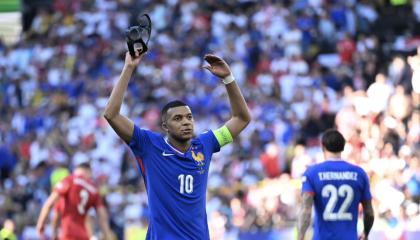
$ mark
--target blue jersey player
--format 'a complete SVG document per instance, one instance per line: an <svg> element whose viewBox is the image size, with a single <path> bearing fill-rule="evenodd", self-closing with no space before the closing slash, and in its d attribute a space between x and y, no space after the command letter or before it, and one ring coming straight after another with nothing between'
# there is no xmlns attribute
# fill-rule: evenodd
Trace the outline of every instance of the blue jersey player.
<svg viewBox="0 0 420 240"><path fill-rule="evenodd" d="M324 132L322 139L322 149L324 154L325 162L314 165L307 169L303 176L302 195L302 205L299 213L298 226L298 239L303 240L311 220L312 205L315 205L314 235L313 240L353 240L358 239L357 232L357 224L359 203L362 203L363 211L364 230L359 239L366 239L371 229L374 219L374 215L371 200L371 196L368 177L364 170L341 159L341 154L345 145L345 139L338 131L331 129Z"/></svg>
<svg viewBox="0 0 420 240"><path fill-rule="evenodd" d="M212 154L219 151L220 147L232 141L250 122L250 112L237 84L234 79L228 66L224 60L214 55L207 54L204 59L210 64L204 67L216 76L221 78L226 88L231 107L232 116L224 126L214 131L209 131L195 136L193 115L189 107L181 101L173 101L165 105L162 110L161 117L162 122L161 126L166 136L140 128L127 118L120 114L120 109L128 83L133 71L143 57L137 55L134 59L127 53L125 59L125 65L119 80L113 90L104 114L105 118L120 137L129 145L137 159L138 164L146 186L150 212L150 218L147 239L171 240L180 239L209 239L206 211L206 190L209 166Z"/></svg>

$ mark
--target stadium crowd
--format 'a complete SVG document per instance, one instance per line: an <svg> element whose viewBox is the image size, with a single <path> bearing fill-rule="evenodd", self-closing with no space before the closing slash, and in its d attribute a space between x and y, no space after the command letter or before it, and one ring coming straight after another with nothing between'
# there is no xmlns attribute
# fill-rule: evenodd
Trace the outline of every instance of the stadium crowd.
<svg viewBox="0 0 420 240"><path fill-rule="evenodd" d="M301 0L297 1L218 1L162 0L158 1L104 0L55 0L50 7L39 7L30 27L16 44L9 46L0 43L0 224L9 218L14 221L16 234L23 239L36 239L35 224L41 207L51 189L52 173L62 167L70 169L79 163L89 161L110 212L112 229L121 237L126 233L146 234L148 216L146 192L132 154L103 119L102 113L112 88L122 69L125 51L124 30L134 22L138 13L149 12L153 22L153 31L148 52L131 81L122 111L138 124L148 129L159 130L159 109L168 101L179 98L190 104L195 119L196 132L217 128L230 114L223 83L201 69L204 54L210 52L221 56L228 61L252 111L253 122L237 140L214 156L208 182L208 209L209 225L213 239L236 239L249 233L294 228L300 192L300 177L307 166L322 159L319 143L319 133L336 125L348 141L344 158L365 168L370 177L376 215L373 234L384 234L390 239L398 239L408 232L420 232L420 50L420 38L420 1Z"/></svg>

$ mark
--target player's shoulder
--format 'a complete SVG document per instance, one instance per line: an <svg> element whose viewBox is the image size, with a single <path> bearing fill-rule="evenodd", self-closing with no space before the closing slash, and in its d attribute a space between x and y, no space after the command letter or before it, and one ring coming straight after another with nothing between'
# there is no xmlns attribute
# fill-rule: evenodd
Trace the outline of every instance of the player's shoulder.
<svg viewBox="0 0 420 240"><path fill-rule="evenodd" d="M72 174L67 175L69 176L64 177L62 181L69 181L74 179L74 175Z"/></svg>
<svg viewBox="0 0 420 240"><path fill-rule="evenodd" d="M73 183L74 179L74 175L72 174L71 174L67 176L61 180L58 184L60 183L63 184L69 184Z"/></svg>
<svg viewBox="0 0 420 240"><path fill-rule="evenodd" d="M361 175L362 175L364 179L368 179L369 178L367 173L362 167L355 165L354 164L354 169Z"/></svg>
<svg viewBox="0 0 420 240"><path fill-rule="evenodd" d="M99 189L96 183L90 178L82 176L76 176L73 181L76 186L77 184L81 188L87 189L90 193L95 194L99 192Z"/></svg>
<svg viewBox="0 0 420 240"><path fill-rule="evenodd" d="M339 166L340 166L339 170L342 171L349 171L356 172L360 175L365 177L363 178L367 178L367 174L365 170L360 166L356 164L346 161L341 161Z"/></svg>
<svg viewBox="0 0 420 240"><path fill-rule="evenodd" d="M141 134L153 135L157 134L157 133L149 129L142 127L141 127L136 124L134 124L134 130L143 133Z"/></svg>
<svg viewBox="0 0 420 240"><path fill-rule="evenodd" d="M205 142L216 138L214 134L213 130L206 130L202 132L196 136L193 140L194 141L198 141Z"/></svg>
<svg viewBox="0 0 420 240"><path fill-rule="evenodd" d="M311 177L314 173L318 172L320 168L320 164L319 163L315 164L309 165L305 171L304 175L308 177Z"/></svg>
<svg viewBox="0 0 420 240"><path fill-rule="evenodd" d="M161 133L150 130L145 129L146 134L147 134L152 141L156 141L155 140L159 141L163 139L164 138L162 134Z"/></svg>
<svg viewBox="0 0 420 240"><path fill-rule="evenodd" d="M94 180L93 179L86 176L80 176L79 178L83 179L85 182L91 185L96 186L96 184Z"/></svg>
<svg viewBox="0 0 420 240"><path fill-rule="evenodd" d="M68 189L73 183L74 179L74 175L69 175L67 176L56 184L55 189L55 190L62 191L66 191L66 189Z"/></svg>
<svg viewBox="0 0 420 240"><path fill-rule="evenodd" d="M156 141L160 142L159 141L163 139L163 135L161 133L145 128L140 127L136 125L135 126L135 131L139 131L142 136L145 136L151 140L152 142Z"/></svg>
<svg viewBox="0 0 420 240"><path fill-rule="evenodd" d="M366 173L364 169L360 166L353 163L347 162L345 162L346 166L347 169L349 170L356 171L362 173L366 174L364 173Z"/></svg>
<svg viewBox="0 0 420 240"><path fill-rule="evenodd" d="M207 129L203 131L198 135L200 136L204 136L213 135L214 137L214 131L211 129Z"/></svg>

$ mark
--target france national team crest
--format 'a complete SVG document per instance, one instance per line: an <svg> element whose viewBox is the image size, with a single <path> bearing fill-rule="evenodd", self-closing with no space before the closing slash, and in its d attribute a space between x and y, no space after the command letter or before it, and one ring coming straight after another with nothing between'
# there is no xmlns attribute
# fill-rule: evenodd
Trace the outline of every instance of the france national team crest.
<svg viewBox="0 0 420 240"><path fill-rule="evenodd" d="M205 172L204 168L203 168L205 164L203 152L199 151L197 153L193 150L191 151L192 157L197 165L199 174L203 174Z"/></svg>
<svg viewBox="0 0 420 240"><path fill-rule="evenodd" d="M204 163L204 156L202 152L198 152L197 155L193 150L192 152L192 156L195 161L200 165L203 165Z"/></svg>

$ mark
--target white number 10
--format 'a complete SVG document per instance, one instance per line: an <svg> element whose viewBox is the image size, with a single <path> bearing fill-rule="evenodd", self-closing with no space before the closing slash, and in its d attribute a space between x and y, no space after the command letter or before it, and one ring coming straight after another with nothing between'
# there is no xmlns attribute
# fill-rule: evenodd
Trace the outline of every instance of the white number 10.
<svg viewBox="0 0 420 240"><path fill-rule="evenodd" d="M189 194L193 192L193 180L194 180L192 175L187 175L181 174L178 177L179 182L180 180L180 193L183 194L185 192Z"/></svg>

